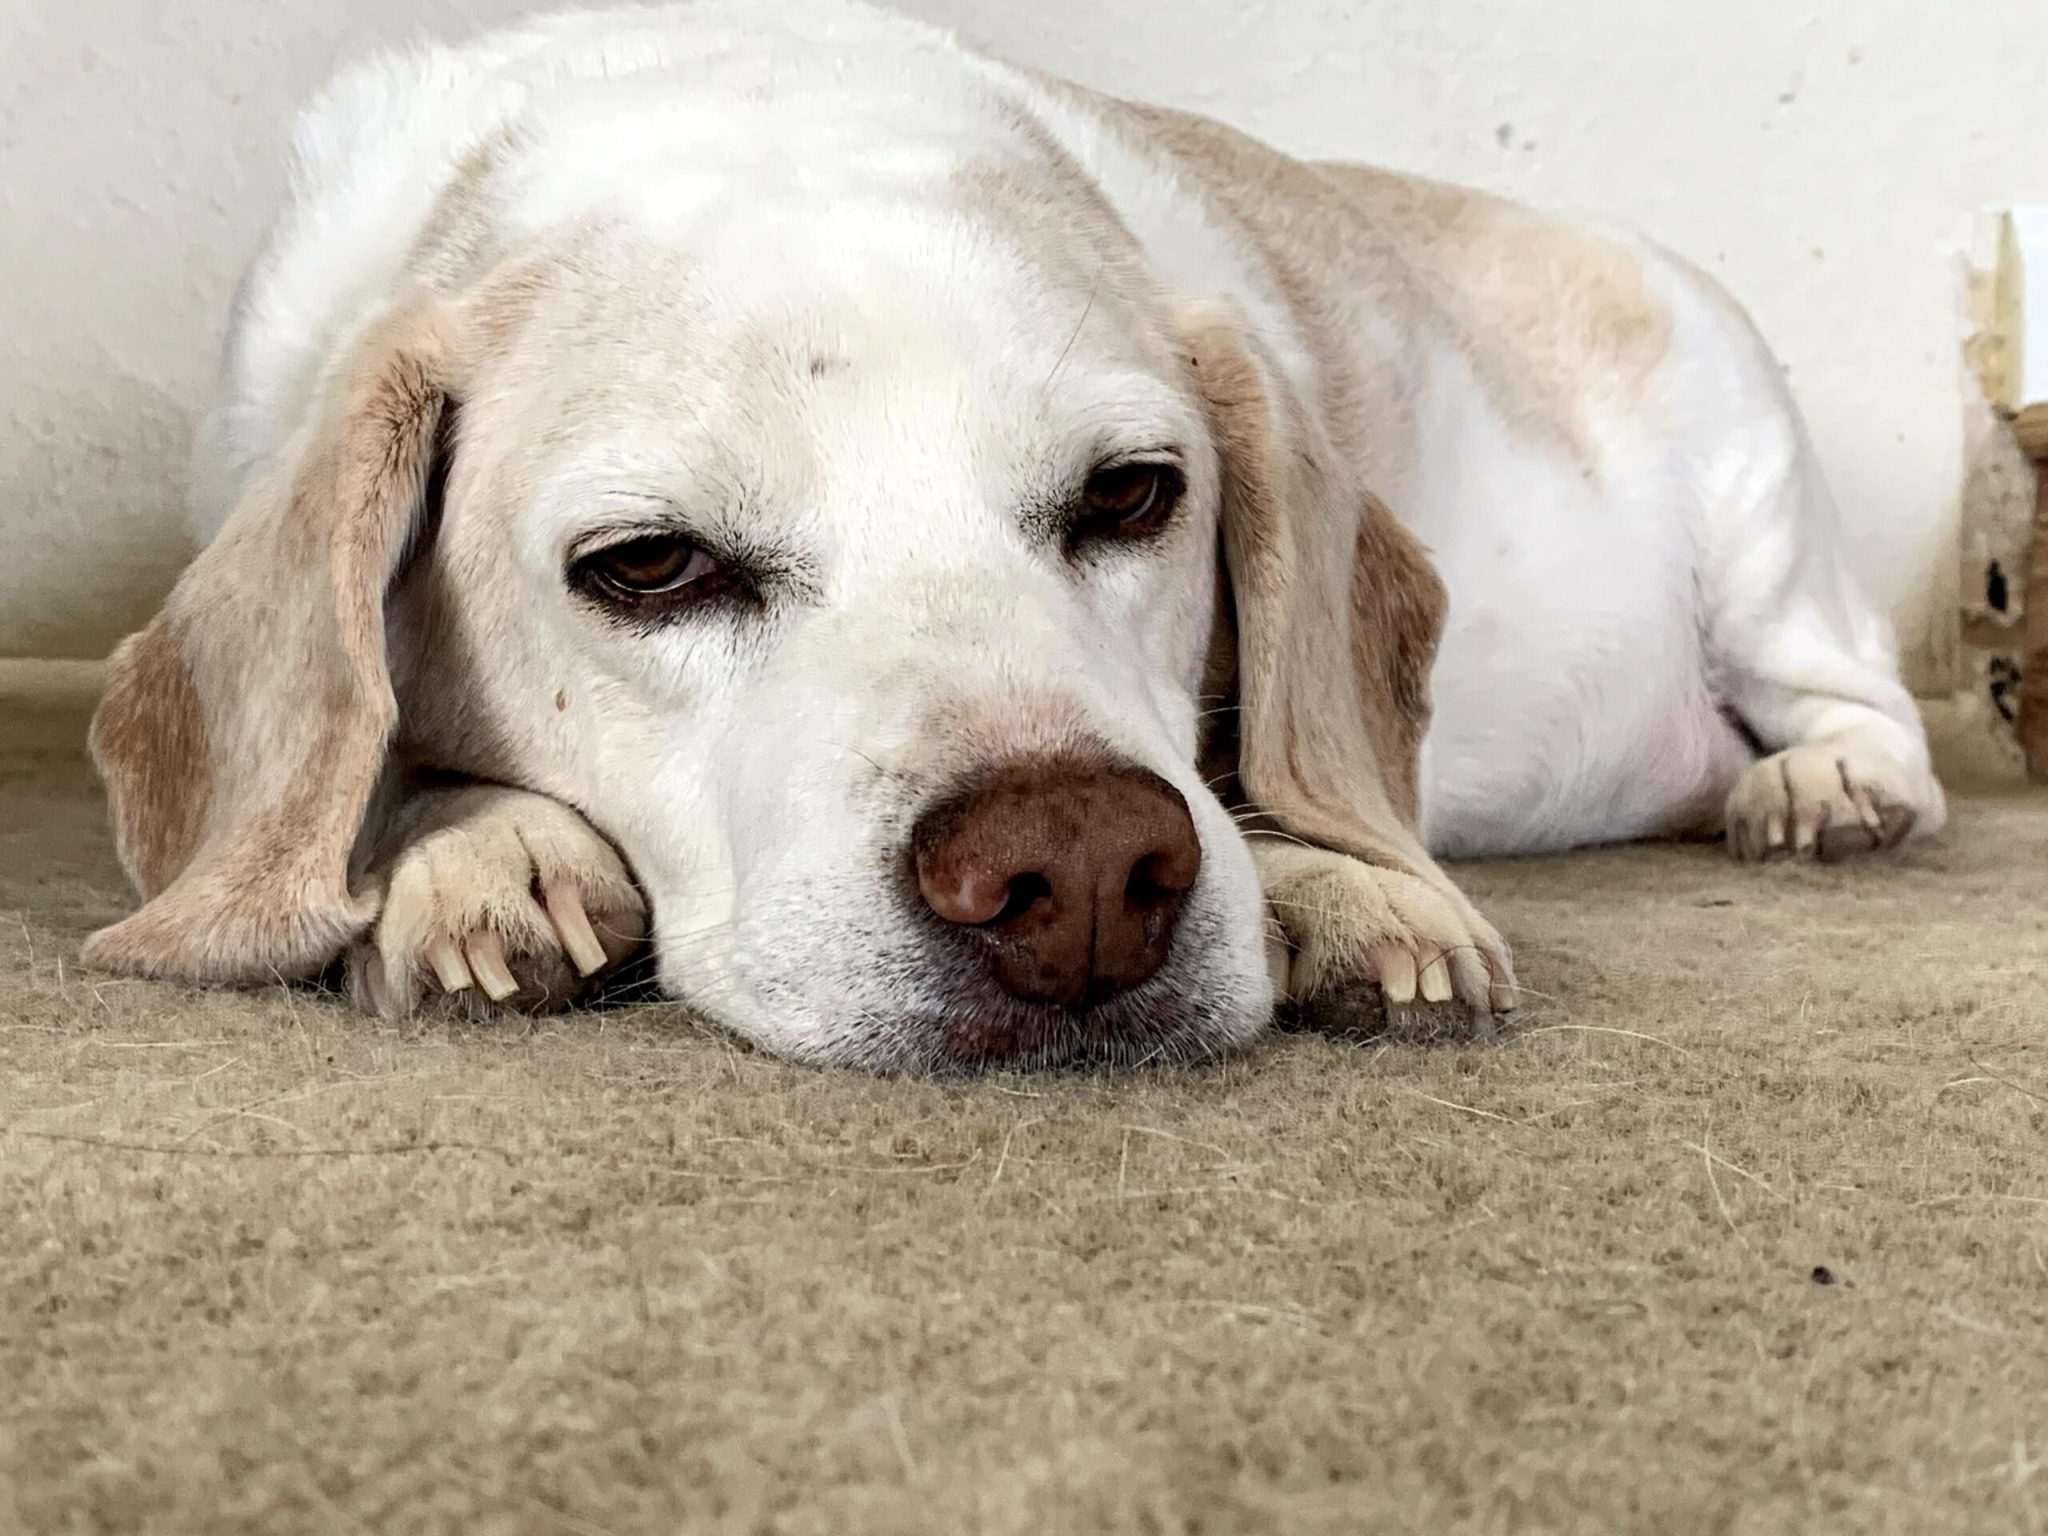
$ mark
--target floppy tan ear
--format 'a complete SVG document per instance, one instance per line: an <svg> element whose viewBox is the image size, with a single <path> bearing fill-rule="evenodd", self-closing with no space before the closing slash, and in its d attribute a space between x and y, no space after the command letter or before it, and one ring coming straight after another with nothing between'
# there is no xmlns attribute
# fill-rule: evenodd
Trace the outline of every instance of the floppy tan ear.
<svg viewBox="0 0 2048 1536"><path fill-rule="evenodd" d="M83 955L88 964L128 974L244 982L315 974L374 918L373 904L349 890L350 857L380 773L397 713L385 655L384 595L419 520L448 399L452 350L443 316L425 303L384 317L323 384L292 442L249 488L218 537L188 569L152 624L120 645L91 732L92 751L108 790L118 852L146 904L132 916L91 936Z"/></svg>
<svg viewBox="0 0 2048 1536"><path fill-rule="evenodd" d="M1224 556L1237 622L1241 786L1267 819L1297 837L1372 864L1443 881L1419 839L1419 752L1430 717L1429 676L1446 611L1446 592L1421 546L1351 474L1285 385L1277 368L1246 341L1234 315L1206 310L1183 315L1183 330L1222 454Z"/></svg>

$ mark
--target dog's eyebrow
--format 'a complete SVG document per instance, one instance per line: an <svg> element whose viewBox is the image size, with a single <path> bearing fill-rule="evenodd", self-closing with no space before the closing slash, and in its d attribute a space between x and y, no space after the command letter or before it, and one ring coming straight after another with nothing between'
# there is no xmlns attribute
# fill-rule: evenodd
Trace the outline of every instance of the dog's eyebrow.
<svg viewBox="0 0 2048 1536"><path fill-rule="evenodd" d="M672 497L620 487L605 487L597 493L600 497L649 503L662 506L674 510L680 515L681 509Z"/></svg>
<svg viewBox="0 0 2048 1536"><path fill-rule="evenodd" d="M684 502L669 494L607 484L576 495L576 500L594 511L591 521L570 539L569 551L588 551L593 539L624 531L656 529L673 532L708 543L738 542L751 499L743 487L734 485L708 516L693 514ZM608 504L633 503L633 509L621 507L611 516Z"/></svg>
<svg viewBox="0 0 2048 1536"><path fill-rule="evenodd" d="M1183 467L1186 456L1184 450L1176 444L1163 442L1155 445L1135 447L1108 455L1092 466L1090 470L1132 463L1157 463Z"/></svg>
<svg viewBox="0 0 2048 1536"><path fill-rule="evenodd" d="M718 543L715 530L705 530L685 514L681 506L669 498L630 492L605 492L606 499L629 500L649 508L646 512L624 508L596 517L571 535L562 553L571 563L621 539L654 533L668 533L708 544Z"/></svg>

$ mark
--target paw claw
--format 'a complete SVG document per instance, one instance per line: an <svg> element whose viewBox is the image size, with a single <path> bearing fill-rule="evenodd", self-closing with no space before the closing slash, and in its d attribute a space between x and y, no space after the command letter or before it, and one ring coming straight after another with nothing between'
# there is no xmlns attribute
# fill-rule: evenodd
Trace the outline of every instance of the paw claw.
<svg viewBox="0 0 2048 1536"><path fill-rule="evenodd" d="M1485 1011L1490 1009L1494 984L1493 972L1483 955L1473 948L1461 947L1448 956L1453 996L1476 1010Z"/></svg>
<svg viewBox="0 0 2048 1536"><path fill-rule="evenodd" d="M493 1002L502 1002L519 991L519 984L508 967L501 941L493 932L478 932L470 935L464 947L470 970L480 987Z"/></svg>
<svg viewBox="0 0 2048 1536"><path fill-rule="evenodd" d="M391 1019L400 1016L401 1011L391 989L381 958L373 958L362 970L370 1011L380 1018Z"/></svg>
<svg viewBox="0 0 2048 1536"><path fill-rule="evenodd" d="M564 951L582 976L588 977L605 968L611 962L589 919L580 893L573 883L556 879L543 886L544 906L561 940Z"/></svg>
<svg viewBox="0 0 2048 1536"><path fill-rule="evenodd" d="M430 942L425 948L425 956L443 990L449 993L456 993L467 989L475 983L461 952L451 938L441 937Z"/></svg>
<svg viewBox="0 0 2048 1536"><path fill-rule="evenodd" d="M1857 785L1850 794L1850 799L1861 824L1870 837L1873 847L1883 846L1886 839L1886 829L1884 820L1868 791Z"/></svg>
<svg viewBox="0 0 2048 1536"><path fill-rule="evenodd" d="M1418 989L1418 973L1413 956L1405 949L1386 947L1374 951L1371 958L1382 988L1390 1004L1406 1005L1415 1002Z"/></svg>
<svg viewBox="0 0 2048 1536"><path fill-rule="evenodd" d="M1830 811L1823 806L1817 815L1800 815L1795 825L1793 848L1794 853L1802 856L1814 853L1831 820Z"/></svg>

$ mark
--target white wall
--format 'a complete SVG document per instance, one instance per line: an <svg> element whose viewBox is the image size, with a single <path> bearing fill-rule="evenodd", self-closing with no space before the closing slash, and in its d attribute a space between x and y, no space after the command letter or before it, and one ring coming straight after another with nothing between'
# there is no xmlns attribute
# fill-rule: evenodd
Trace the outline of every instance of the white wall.
<svg viewBox="0 0 2048 1536"><path fill-rule="evenodd" d="M1295 152L1370 159L1620 218L1679 248L1721 276L1748 302L1787 361L1854 529L1859 563L1895 606L1919 676L1934 678L1929 648L1945 631L1961 464L1956 255L1980 204L2048 198L2048 148L2036 126L2048 93L2048 4L2041 0L1411 0L1037 0L903 0L1004 53L1110 89L1223 115ZM219 317L279 180L278 144L291 107L345 52L419 28L461 30L521 12L518 0L211 0L205 6L86 0L0 0L0 651L96 652L141 618L184 554L175 508L189 418L210 373Z"/></svg>
<svg viewBox="0 0 2048 1536"><path fill-rule="evenodd" d="M281 192L284 131L296 104L342 59L373 41L403 37L419 28L465 30L520 13L517 0L0 0L0 654L97 655L146 618L188 555L180 499L191 423L208 396L227 299Z"/></svg>

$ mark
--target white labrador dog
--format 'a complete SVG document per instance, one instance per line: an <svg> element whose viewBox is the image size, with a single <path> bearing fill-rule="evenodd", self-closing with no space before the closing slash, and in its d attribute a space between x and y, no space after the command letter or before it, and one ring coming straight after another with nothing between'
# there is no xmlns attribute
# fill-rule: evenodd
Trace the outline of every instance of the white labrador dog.
<svg viewBox="0 0 2048 1536"><path fill-rule="evenodd" d="M341 961L361 1002L395 1015L447 994L562 1002L648 936L661 990L775 1052L868 1066L1192 1056L1252 1039L1277 1001L1512 1006L1509 950L1432 859L1721 830L1740 856L1829 856L1935 830L1945 807L1884 623L1845 575L1828 498L1777 367L1741 311L1704 276L1651 245L1363 166L1299 163L1210 121L1111 99L976 56L931 28L838 0L705 0L541 20L467 46L389 54L343 74L298 123L292 198L237 299L219 404L200 436L192 506L209 544L150 627L121 647L93 737L141 911L91 940L89 960L128 973L242 982L311 975Z"/></svg>

